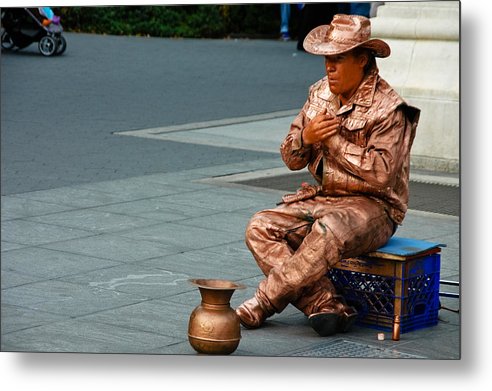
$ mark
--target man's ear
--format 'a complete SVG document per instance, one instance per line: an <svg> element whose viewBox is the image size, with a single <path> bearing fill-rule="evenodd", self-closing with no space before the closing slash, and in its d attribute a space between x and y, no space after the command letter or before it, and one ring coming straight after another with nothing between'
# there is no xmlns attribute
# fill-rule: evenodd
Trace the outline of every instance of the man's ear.
<svg viewBox="0 0 492 391"><path fill-rule="evenodd" d="M368 53L364 52L359 56L359 64L362 69L364 69L369 62L369 57Z"/></svg>

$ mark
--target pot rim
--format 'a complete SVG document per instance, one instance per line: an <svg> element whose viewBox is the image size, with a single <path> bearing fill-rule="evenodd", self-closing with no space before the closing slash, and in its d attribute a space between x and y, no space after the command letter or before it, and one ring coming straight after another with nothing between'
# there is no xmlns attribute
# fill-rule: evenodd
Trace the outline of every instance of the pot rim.
<svg viewBox="0 0 492 391"><path fill-rule="evenodd" d="M197 278L187 280L192 284L199 287L208 289L217 290L229 290L244 289L247 287L240 283L224 279L220 279Z"/></svg>

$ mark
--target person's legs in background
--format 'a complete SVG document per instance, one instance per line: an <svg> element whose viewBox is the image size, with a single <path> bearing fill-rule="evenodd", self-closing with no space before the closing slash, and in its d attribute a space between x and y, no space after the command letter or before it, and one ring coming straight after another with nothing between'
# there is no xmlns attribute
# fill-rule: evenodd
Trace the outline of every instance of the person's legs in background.
<svg viewBox="0 0 492 391"><path fill-rule="evenodd" d="M359 15L364 16L368 18L370 17L371 9L371 3L369 2L365 2L361 3L357 2L353 2L349 3L340 3L338 7L338 12L342 14L357 15Z"/></svg>
<svg viewBox="0 0 492 391"><path fill-rule="evenodd" d="M282 3L284 4L280 4L281 20L280 32L281 38L282 40L287 41L291 39L290 36L289 30L290 14L291 13L290 4Z"/></svg>
<svg viewBox="0 0 492 391"><path fill-rule="evenodd" d="M308 33L313 29L321 25L330 24L334 15L338 13L338 3L307 3L301 8L300 15L299 30L297 46L297 50L304 51L303 42Z"/></svg>
<svg viewBox="0 0 492 391"><path fill-rule="evenodd" d="M368 18L370 17L371 5L371 3L367 2L365 3L351 3L350 12L351 14L364 16Z"/></svg>

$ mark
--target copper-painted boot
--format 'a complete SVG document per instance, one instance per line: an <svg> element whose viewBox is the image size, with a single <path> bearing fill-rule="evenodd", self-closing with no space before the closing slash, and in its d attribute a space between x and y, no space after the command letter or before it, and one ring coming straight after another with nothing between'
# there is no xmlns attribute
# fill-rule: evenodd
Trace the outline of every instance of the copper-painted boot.
<svg viewBox="0 0 492 391"><path fill-rule="evenodd" d="M338 333L343 333L348 332L355 321L356 321L358 314L354 307L348 307L341 313L331 311L327 312L320 312L312 314L308 317L311 327L321 336L329 336Z"/></svg>
<svg viewBox="0 0 492 391"><path fill-rule="evenodd" d="M268 317L274 313L267 310L266 309L255 296L252 298L246 301L238 307L236 309L236 314L239 316L241 324L248 329L252 329L260 327Z"/></svg>
<svg viewBox="0 0 492 391"><path fill-rule="evenodd" d="M311 327L321 336L328 336L337 333L343 333L348 332L357 319L358 314L355 308L347 305L342 296L334 296L333 300L324 308L322 308L317 312L312 314L308 317Z"/></svg>

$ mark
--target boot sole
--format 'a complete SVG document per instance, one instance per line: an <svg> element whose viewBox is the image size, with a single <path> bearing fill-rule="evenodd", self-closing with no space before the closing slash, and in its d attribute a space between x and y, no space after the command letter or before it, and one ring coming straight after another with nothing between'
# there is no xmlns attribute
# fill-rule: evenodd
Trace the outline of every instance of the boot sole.
<svg viewBox="0 0 492 391"><path fill-rule="evenodd" d="M313 329L322 337L330 336L334 334L338 331L339 319L338 314L334 313L314 313L316 314L311 314L308 318L310 324Z"/></svg>

